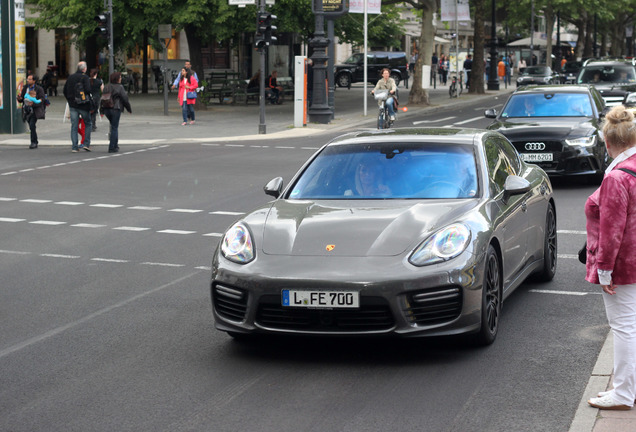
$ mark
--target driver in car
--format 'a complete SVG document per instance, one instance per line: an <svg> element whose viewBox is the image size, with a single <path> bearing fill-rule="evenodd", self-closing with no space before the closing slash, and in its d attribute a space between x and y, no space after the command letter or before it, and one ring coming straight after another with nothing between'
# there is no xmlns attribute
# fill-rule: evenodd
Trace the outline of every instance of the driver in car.
<svg viewBox="0 0 636 432"><path fill-rule="evenodd" d="M397 97L396 93L397 89L397 86L394 79L390 78L390 70L387 68L383 68L382 73L382 77L377 83L374 89L371 93L375 95L375 91L380 90L388 90L391 96L386 100L386 103L391 121L395 121L396 118L395 113L395 108L394 103L397 103ZM379 106L381 101L378 101Z"/></svg>

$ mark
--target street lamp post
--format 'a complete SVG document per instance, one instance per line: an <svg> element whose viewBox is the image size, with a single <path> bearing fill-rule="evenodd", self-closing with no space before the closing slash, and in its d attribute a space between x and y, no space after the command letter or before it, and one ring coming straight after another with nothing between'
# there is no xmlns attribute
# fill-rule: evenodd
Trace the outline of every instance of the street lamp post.
<svg viewBox="0 0 636 432"><path fill-rule="evenodd" d="M324 12L322 0L312 0L316 1L315 8L315 31L314 36L310 41L310 46L314 49L311 57L313 64L313 91L311 104L308 110L309 120L317 123L326 124L330 122L332 117L332 112L328 104L326 82L326 64L328 57L326 53L326 49L329 44L329 40L325 38L324 27Z"/></svg>
<svg viewBox="0 0 636 432"><path fill-rule="evenodd" d="M488 82L487 86L488 90L499 90L499 84L497 70L497 59L496 32L496 18L495 14L496 10L495 6L495 0L492 0L492 13L491 36L490 63L490 71L488 77Z"/></svg>

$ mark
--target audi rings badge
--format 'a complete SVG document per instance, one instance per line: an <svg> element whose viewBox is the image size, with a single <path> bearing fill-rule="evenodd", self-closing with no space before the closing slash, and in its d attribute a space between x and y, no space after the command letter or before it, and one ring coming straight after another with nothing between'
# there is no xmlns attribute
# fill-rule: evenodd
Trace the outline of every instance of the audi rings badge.
<svg viewBox="0 0 636 432"><path fill-rule="evenodd" d="M529 142L524 145L525 150L532 151L540 151L545 150L546 146L545 143L541 142Z"/></svg>

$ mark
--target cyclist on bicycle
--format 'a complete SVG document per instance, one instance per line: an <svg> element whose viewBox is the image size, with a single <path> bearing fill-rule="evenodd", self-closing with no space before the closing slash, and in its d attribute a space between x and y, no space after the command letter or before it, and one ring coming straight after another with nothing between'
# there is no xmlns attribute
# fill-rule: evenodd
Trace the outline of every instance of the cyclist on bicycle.
<svg viewBox="0 0 636 432"><path fill-rule="evenodd" d="M397 89L397 86L394 79L390 78L390 70L387 68L383 68L382 73L382 77L377 83L374 89L370 92L374 94L376 90L388 90L391 96L385 102L388 109L389 115L391 121L395 121L395 104L397 104L397 97L396 93ZM378 105L381 105L381 101L378 101Z"/></svg>

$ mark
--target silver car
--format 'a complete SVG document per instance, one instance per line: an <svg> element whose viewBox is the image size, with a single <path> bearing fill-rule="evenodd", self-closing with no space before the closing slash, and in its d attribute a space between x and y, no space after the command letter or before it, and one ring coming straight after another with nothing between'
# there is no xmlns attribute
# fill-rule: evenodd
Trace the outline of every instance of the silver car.
<svg viewBox="0 0 636 432"><path fill-rule="evenodd" d="M285 188L281 177L269 181L264 191L276 199L241 218L227 230L213 256L211 286L213 312L217 329L236 337L252 334L266 334L438 336L469 333L479 345L493 343L497 334L503 300L530 275L549 282L556 272L557 242L555 204L550 181L542 168L523 162L508 140L498 132L466 129L397 129L349 134L329 142L310 158Z"/></svg>

